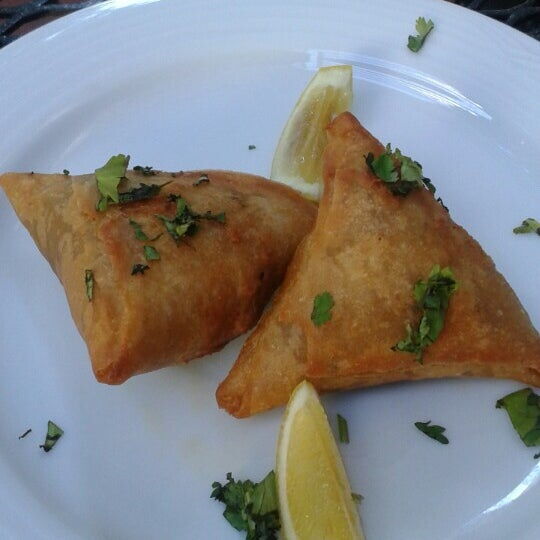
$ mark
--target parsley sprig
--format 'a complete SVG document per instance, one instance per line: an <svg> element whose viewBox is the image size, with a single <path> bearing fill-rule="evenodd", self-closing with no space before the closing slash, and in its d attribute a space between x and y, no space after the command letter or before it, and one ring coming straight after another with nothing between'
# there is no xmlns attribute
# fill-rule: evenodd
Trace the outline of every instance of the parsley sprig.
<svg viewBox="0 0 540 540"><path fill-rule="evenodd" d="M431 420L425 422L415 422L414 426L429 437L433 439L442 444L448 444L449 442L448 438L443 434L447 429L443 427L438 425L431 425Z"/></svg>
<svg viewBox="0 0 540 540"><path fill-rule="evenodd" d="M167 231L173 239L177 242L186 236L193 236L198 230L198 222L203 219L215 221L221 223L225 223L225 213L214 214L209 211L204 214L199 214L193 211L183 197L173 194L169 194L168 201L176 203L176 212L173 218L161 215L156 215L163 223Z"/></svg>
<svg viewBox="0 0 540 540"><path fill-rule="evenodd" d="M540 396L534 393L531 388L524 388L524 389L514 392L498 400L496 404L496 408L504 408L507 412L514 428L526 446L540 446Z"/></svg>
<svg viewBox="0 0 540 540"><path fill-rule="evenodd" d="M322 293L315 296L311 316L312 323L316 326L320 326L325 323L331 320L332 316L332 309L334 306L334 301L333 296L328 292L326 291Z"/></svg>
<svg viewBox="0 0 540 540"><path fill-rule="evenodd" d="M373 153L370 152L365 158L367 164L373 173L382 181L392 194L403 197L407 196L411 191L425 186L433 195L437 190L429 178L424 177L421 164L402 154L397 147L393 152L390 143L388 143L384 152L375 158Z"/></svg>
<svg viewBox="0 0 540 540"><path fill-rule="evenodd" d="M437 339L444 326L444 321L450 297L458 286L450 267L442 268L438 265L434 265L426 281L419 280L414 286L413 295L419 307L423 312L418 329L413 329L409 323L406 327L407 336L391 348L395 351L414 353L417 361L423 364L423 354L425 349Z"/></svg>
<svg viewBox="0 0 540 540"><path fill-rule="evenodd" d="M246 540L277 540L277 535L280 525L277 496L274 471L271 471L261 482L255 483L249 480L243 481L235 481L230 472L226 475L227 482L223 485L217 481L213 483L211 497L223 503L226 507L223 514L226 520L238 531L246 531Z"/></svg>
<svg viewBox="0 0 540 540"><path fill-rule="evenodd" d="M413 52L418 52L422 47L428 35L434 28L434 24L431 19L427 21L424 17L419 17L416 21L415 28L418 34L419 35L414 36L409 34L407 47Z"/></svg>
<svg viewBox="0 0 540 540"><path fill-rule="evenodd" d="M533 218L528 218L524 220L520 226L514 228L513 231L515 234L534 233L540 235L540 222Z"/></svg>

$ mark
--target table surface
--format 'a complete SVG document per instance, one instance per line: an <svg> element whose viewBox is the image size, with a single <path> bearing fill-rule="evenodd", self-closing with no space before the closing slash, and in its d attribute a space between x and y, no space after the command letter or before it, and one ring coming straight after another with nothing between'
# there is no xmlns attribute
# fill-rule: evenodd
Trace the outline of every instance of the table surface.
<svg viewBox="0 0 540 540"><path fill-rule="evenodd" d="M29 31L68 13L104 0L0 0L0 48ZM447 0L463 6L470 8L502 21L540 40L540 0Z"/></svg>

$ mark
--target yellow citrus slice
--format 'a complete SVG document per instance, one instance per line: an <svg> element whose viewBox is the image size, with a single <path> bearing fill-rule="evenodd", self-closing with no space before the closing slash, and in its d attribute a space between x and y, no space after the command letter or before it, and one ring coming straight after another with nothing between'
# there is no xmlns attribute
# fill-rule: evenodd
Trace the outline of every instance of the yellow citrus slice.
<svg viewBox="0 0 540 540"><path fill-rule="evenodd" d="M359 518L342 460L328 422L327 417L314 388L309 382L304 381L297 386L290 399L282 422L277 451L276 475L283 537L288 540L364 540Z"/></svg>
<svg viewBox="0 0 540 540"><path fill-rule="evenodd" d="M348 65L340 65L320 68L301 95L292 112L282 133L275 152L271 172L271 179L289 185L311 199L319 200L322 184L322 156L326 141L325 129L334 116L349 109L352 99L352 67Z"/></svg>

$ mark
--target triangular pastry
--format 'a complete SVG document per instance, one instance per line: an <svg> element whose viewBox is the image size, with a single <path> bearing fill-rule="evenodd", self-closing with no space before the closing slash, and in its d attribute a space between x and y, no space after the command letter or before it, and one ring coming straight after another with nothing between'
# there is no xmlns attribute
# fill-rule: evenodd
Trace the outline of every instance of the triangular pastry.
<svg viewBox="0 0 540 540"><path fill-rule="evenodd" d="M141 168L137 171L127 171L118 190L129 195L144 195L144 189L152 193L148 199L110 205L103 212L95 208L99 197L95 175L73 176L66 174L6 174L0 177L0 183L19 217L63 284L74 321L87 344L96 378L101 382L117 384L136 374L192 359L217 350L253 326L274 290L279 284L299 242L311 228L317 208L289 188L256 176L222 171L167 173ZM186 224L177 219L180 195L189 207L181 209L188 218Z"/></svg>
<svg viewBox="0 0 540 540"><path fill-rule="evenodd" d="M540 386L540 339L514 292L479 245L465 230L454 223L449 214L427 188L415 189L404 197L394 195L373 172L366 161L385 152L383 146L370 135L350 113L343 113L328 126L328 141L324 162L324 191L314 229L299 246L275 300L245 344L236 363L217 391L218 404L236 417L244 417L286 403L293 388L303 379L310 380L320 391L375 385L388 382L439 377L474 376L516 379L532 385ZM426 280L437 265L443 274L449 268L458 285L449 295L442 329L434 341L418 355L398 350L397 344L407 339L406 325L418 329L423 313L414 296L415 283ZM316 296L326 294L333 301L328 316L317 324L312 320Z"/></svg>

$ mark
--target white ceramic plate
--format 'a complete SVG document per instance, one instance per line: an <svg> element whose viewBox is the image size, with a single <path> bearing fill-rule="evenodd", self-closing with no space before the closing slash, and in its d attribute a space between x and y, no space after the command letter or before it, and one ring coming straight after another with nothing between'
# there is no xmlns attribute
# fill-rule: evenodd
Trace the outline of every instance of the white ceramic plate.
<svg viewBox="0 0 540 540"><path fill-rule="evenodd" d="M268 174L277 138L301 90L319 66L345 62L354 65L354 112L382 141L390 141L420 161L455 218L478 239L513 286L536 324L540 324L539 238L513 235L510 229L526 217L540 217L540 100L540 45L522 34L464 9L431 0L408 1L302 0L210 2L206 0L115 0L50 23L0 51L2 137L0 141L0 170L90 172L116 152L130 153L134 162L166 169L221 168ZM241 537L221 517L223 506L209 499L211 483L231 471L240 478L260 479L272 466L281 410L239 422L216 408L213 392L237 356L241 339L206 359L132 379L120 387L103 386L94 381L84 345L71 321L62 288L15 217L4 196L0 194L0 479L0 525L2 538L208 539ZM368 539L539 539L540 465L512 429L505 412L494 409L496 399L523 385L510 381L456 380L397 385L324 397L331 420L338 411L349 420L351 443L342 450L353 488L365 496L361 511ZM419 15L433 18L437 26L419 55L404 47ZM416 431L412 422L429 419L446 426L451 443L443 447ZM49 418L65 429L65 435L49 455L39 450ZM22 441L16 437L30 426L34 431Z"/></svg>

